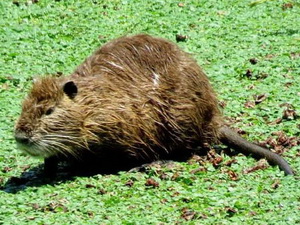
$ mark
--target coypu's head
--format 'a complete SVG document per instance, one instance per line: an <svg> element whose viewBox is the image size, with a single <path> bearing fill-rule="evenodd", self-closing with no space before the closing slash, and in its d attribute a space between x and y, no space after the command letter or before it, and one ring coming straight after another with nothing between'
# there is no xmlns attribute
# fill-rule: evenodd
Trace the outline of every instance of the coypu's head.
<svg viewBox="0 0 300 225"><path fill-rule="evenodd" d="M76 86L73 81L66 81L61 78L48 77L39 79L34 83L32 88L26 99L23 102L21 115L16 124L15 129L15 138L20 148L20 149L33 156L42 157L46 158L55 155L62 154L67 155L69 154L76 155L76 152L74 152L73 147L79 148L85 145L81 134L81 130L84 119L82 113L75 100L78 91Z"/></svg>

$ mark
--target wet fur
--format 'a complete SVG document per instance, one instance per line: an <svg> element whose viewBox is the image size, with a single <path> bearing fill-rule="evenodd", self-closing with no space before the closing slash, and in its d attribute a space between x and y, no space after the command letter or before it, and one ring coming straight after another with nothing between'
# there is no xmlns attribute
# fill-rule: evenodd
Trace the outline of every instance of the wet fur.
<svg viewBox="0 0 300 225"><path fill-rule="evenodd" d="M224 123L218 107L216 96L206 76L193 58L172 43L160 38L155 38L148 35L137 35L128 37L122 37L106 44L89 57L69 76L60 78L50 77L44 77L35 82L32 89L23 104L22 113L16 125L16 135L28 138L31 143L23 145L25 151L32 155L38 155L48 159L50 156L82 159L86 155L91 154L100 161L104 159L120 159L116 162L131 160L142 163L168 158L175 158L183 154L188 155L208 144L219 143L220 138L224 136L220 130ZM68 90L65 84L76 85L76 90Z"/></svg>

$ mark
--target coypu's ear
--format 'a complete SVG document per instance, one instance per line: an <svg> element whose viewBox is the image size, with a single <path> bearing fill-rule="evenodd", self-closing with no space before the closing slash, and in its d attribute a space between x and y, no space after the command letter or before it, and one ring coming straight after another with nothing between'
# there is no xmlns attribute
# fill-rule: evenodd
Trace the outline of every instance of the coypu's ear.
<svg viewBox="0 0 300 225"><path fill-rule="evenodd" d="M78 90L76 85L73 81L69 81L65 83L63 87L63 90L66 95L70 97L69 98L73 99L77 94Z"/></svg>

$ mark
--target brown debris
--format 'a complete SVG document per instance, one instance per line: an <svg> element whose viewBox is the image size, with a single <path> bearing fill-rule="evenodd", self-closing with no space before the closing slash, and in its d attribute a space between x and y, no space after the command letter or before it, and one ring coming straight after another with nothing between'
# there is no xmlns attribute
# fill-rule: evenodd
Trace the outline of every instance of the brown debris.
<svg viewBox="0 0 300 225"><path fill-rule="evenodd" d="M204 157L202 157L198 155L194 155L188 160L188 164L191 165L197 163L201 164L199 165L203 165L205 164L204 160L205 161Z"/></svg>
<svg viewBox="0 0 300 225"><path fill-rule="evenodd" d="M245 74L246 77L251 78L253 75L252 71L249 69L248 69Z"/></svg>
<svg viewBox="0 0 300 225"><path fill-rule="evenodd" d="M227 104L225 101L219 101L218 103L221 108L225 108Z"/></svg>
<svg viewBox="0 0 300 225"><path fill-rule="evenodd" d="M90 218L93 218L94 216L94 212L90 211L88 211L87 214Z"/></svg>
<svg viewBox="0 0 300 225"><path fill-rule="evenodd" d="M287 82L283 85L288 88L293 85L293 82Z"/></svg>
<svg viewBox="0 0 300 225"><path fill-rule="evenodd" d="M103 189L99 189L98 192L98 194L103 195L107 193L107 191Z"/></svg>
<svg viewBox="0 0 300 225"><path fill-rule="evenodd" d="M273 124L278 124L282 122L282 120L294 120L298 118L299 116L296 111L293 105L292 105L288 103L284 103L279 105L281 107L285 107L284 112L283 110L282 116L281 118L277 118L276 120L269 123L270 124L275 125Z"/></svg>
<svg viewBox="0 0 300 225"><path fill-rule="evenodd" d="M228 175L230 179L230 180L235 181L239 180L238 174L235 172L231 170L227 170L226 172Z"/></svg>
<svg viewBox="0 0 300 225"><path fill-rule="evenodd" d="M293 4L291 3L284 3L283 5L282 3L282 8L283 10L292 9L293 8Z"/></svg>
<svg viewBox="0 0 300 225"><path fill-rule="evenodd" d="M225 211L229 214L233 214L237 212L237 210L231 207L225 207Z"/></svg>
<svg viewBox="0 0 300 225"><path fill-rule="evenodd" d="M166 173L162 172L161 173L159 176L160 179L163 180L168 180L169 178L169 177Z"/></svg>
<svg viewBox="0 0 300 225"><path fill-rule="evenodd" d="M254 100L250 100L245 103L244 106L246 108L253 108L257 105L259 104L267 98L267 96L264 92L264 94L255 95L253 96Z"/></svg>
<svg viewBox="0 0 300 225"><path fill-rule="evenodd" d="M180 173L176 172L172 175L171 179L172 181L177 180L178 176L179 178L179 174Z"/></svg>
<svg viewBox="0 0 300 225"><path fill-rule="evenodd" d="M134 182L134 181L130 179L131 180L128 180L125 184L126 186L131 187L133 186Z"/></svg>
<svg viewBox="0 0 300 225"><path fill-rule="evenodd" d="M162 199L159 201L163 204L168 202L169 201L165 198L163 199Z"/></svg>
<svg viewBox="0 0 300 225"><path fill-rule="evenodd" d="M240 135L242 135L246 134L246 131L242 130L241 128L237 128L236 132Z"/></svg>
<svg viewBox="0 0 300 225"><path fill-rule="evenodd" d="M255 102L253 101L247 101L244 105L245 108L254 108L255 106Z"/></svg>
<svg viewBox="0 0 300 225"><path fill-rule="evenodd" d="M291 108L287 108L283 111L283 115L282 118L288 120L295 120L298 116L295 109Z"/></svg>
<svg viewBox="0 0 300 225"><path fill-rule="evenodd" d="M85 187L88 188L96 188L96 186L91 184L86 184Z"/></svg>
<svg viewBox="0 0 300 225"><path fill-rule="evenodd" d="M19 7L20 6L20 2L16 0L12 1L12 3L13 4Z"/></svg>
<svg viewBox="0 0 300 225"><path fill-rule="evenodd" d="M188 38L188 36L186 35L177 34L176 37L176 42L185 42Z"/></svg>
<svg viewBox="0 0 300 225"><path fill-rule="evenodd" d="M269 123L270 124L272 125L279 124L282 122L282 118L277 118L277 119Z"/></svg>
<svg viewBox="0 0 300 225"><path fill-rule="evenodd" d="M237 162L237 160L235 159L231 159L231 160L224 162L225 167L226 166L230 166L229 167L233 164Z"/></svg>
<svg viewBox="0 0 300 225"><path fill-rule="evenodd" d="M196 213L191 209L187 208L183 208L182 211L181 218L185 219L187 221L191 220L195 217Z"/></svg>
<svg viewBox="0 0 300 225"><path fill-rule="evenodd" d="M259 94L261 95L256 95L254 96L254 100L256 105L260 103L266 99L267 97L267 95L265 94Z"/></svg>
<svg viewBox="0 0 300 225"><path fill-rule="evenodd" d="M243 173L246 174L254 172L254 171L266 169L268 167L267 162L265 159L262 159L258 161L257 165L255 165L255 166L244 170Z"/></svg>
<svg viewBox="0 0 300 225"><path fill-rule="evenodd" d="M31 168L31 165L25 165L21 166L22 171L24 172Z"/></svg>
<svg viewBox="0 0 300 225"><path fill-rule="evenodd" d="M61 203L57 202L52 202L48 204L48 205L43 208L42 209L43 212L55 212L60 211L67 212L69 211L68 208Z"/></svg>
<svg viewBox="0 0 300 225"><path fill-rule="evenodd" d="M252 84L248 86L247 89L251 90L255 88L255 86L256 85Z"/></svg>
<svg viewBox="0 0 300 225"><path fill-rule="evenodd" d="M159 187L159 183L152 178L148 178L146 181L145 186L150 186L154 188L155 188Z"/></svg>
<svg viewBox="0 0 300 225"><path fill-rule="evenodd" d="M272 185L271 187L274 189L277 189L279 187L280 181L278 180L276 180Z"/></svg>
<svg viewBox="0 0 300 225"><path fill-rule="evenodd" d="M250 211L248 215L251 216L256 216L257 214L258 213L254 211Z"/></svg>
<svg viewBox="0 0 300 225"><path fill-rule="evenodd" d="M251 58L250 60L249 58L249 62L253 65L257 64L258 62L259 61L255 58Z"/></svg>
<svg viewBox="0 0 300 225"><path fill-rule="evenodd" d="M11 167L4 167L2 170L3 173L6 173L13 170L12 169Z"/></svg>
<svg viewBox="0 0 300 225"><path fill-rule="evenodd" d="M212 161L213 166L216 168L218 168L223 160L223 157L219 156L221 157L214 158Z"/></svg>
<svg viewBox="0 0 300 225"><path fill-rule="evenodd" d="M274 132L271 134L278 136L276 140L278 145L282 145L284 147L290 148L296 146L300 144L300 139L297 137L289 137L282 131L277 131L279 132Z"/></svg>
<svg viewBox="0 0 300 225"><path fill-rule="evenodd" d="M202 173L203 172L207 172L207 169L204 167L200 167L196 169L195 169L189 172L192 174L196 174L200 172Z"/></svg>
<svg viewBox="0 0 300 225"><path fill-rule="evenodd" d="M215 167L213 168L218 168L222 162L223 161L223 157L222 157L215 152L215 150L210 150L208 153L208 159L210 163L213 163L211 164Z"/></svg>

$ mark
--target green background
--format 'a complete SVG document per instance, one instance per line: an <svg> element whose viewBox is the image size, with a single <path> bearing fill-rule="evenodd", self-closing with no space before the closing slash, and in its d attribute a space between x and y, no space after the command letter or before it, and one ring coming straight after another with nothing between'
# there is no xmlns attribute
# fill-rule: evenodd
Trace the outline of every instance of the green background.
<svg viewBox="0 0 300 225"><path fill-rule="evenodd" d="M59 73L68 74L99 46L112 39L123 35L147 33L174 41L176 34L188 35L188 40L178 43L180 47L194 56L206 72L218 94L219 100L225 104L224 113L233 126L246 132L245 138L256 142L276 137L273 132L282 131L289 137L299 137L299 118L284 119L279 124L271 123L282 116L288 105L300 114L300 8L298 2L270 1L252 5L250 0L210 0L173 1L151 0L102 0L41 0L37 2L1 0L0 5L0 186L0 224L266 224L300 224L300 204L299 173L300 169L299 146L287 147L284 156L298 174L286 177L275 166L249 173L242 172L258 164L254 159L240 155L235 157L236 162L229 166L225 163L232 159L226 155L222 155L223 160L217 169L209 161L201 165L194 161L178 163L167 166L151 168L142 173L121 172L115 175L102 175L45 181L35 168L42 164L42 160L23 155L16 148L13 136L13 126L20 112L21 102L30 86L33 78L42 75ZM253 96L264 94L268 97L259 104L249 108L244 105L255 100ZM257 64L251 64L249 59L256 59ZM230 176L231 172L237 175L237 180ZM194 172L199 167L207 170ZM150 181L153 185L147 186Z"/></svg>

